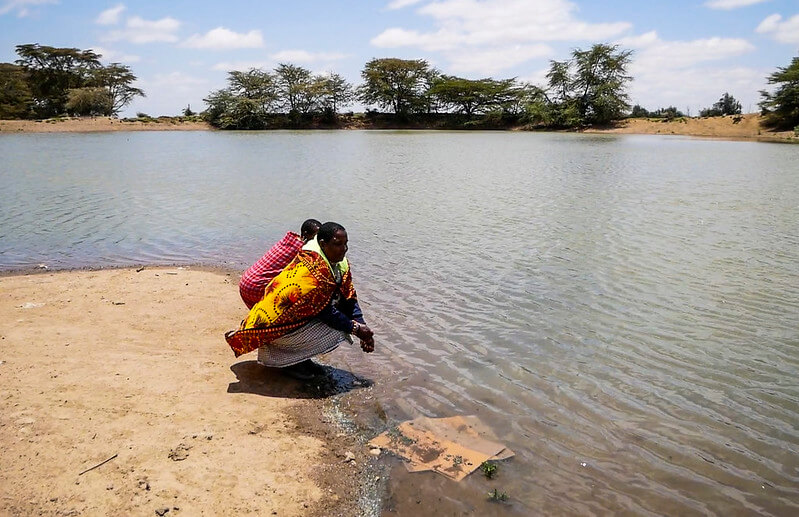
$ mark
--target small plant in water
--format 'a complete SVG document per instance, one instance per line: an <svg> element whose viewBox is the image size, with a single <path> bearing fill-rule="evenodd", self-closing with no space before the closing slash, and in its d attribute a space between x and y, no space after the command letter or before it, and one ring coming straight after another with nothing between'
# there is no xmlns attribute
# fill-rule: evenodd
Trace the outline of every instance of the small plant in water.
<svg viewBox="0 0 799 517"><path fill-rule="evenodd" d="M493 478L497 471L497 467L495 464L488 461L484 461L480 466L485 477L489 479Z"/></svg>
<svg viewBox="0 0 799 517"><path fill-rule="evenodd" d="M494 502L507 502L508 498L507 494L503 492L499 492L496 488L493 491L488 493L488 500Z"/></svg>

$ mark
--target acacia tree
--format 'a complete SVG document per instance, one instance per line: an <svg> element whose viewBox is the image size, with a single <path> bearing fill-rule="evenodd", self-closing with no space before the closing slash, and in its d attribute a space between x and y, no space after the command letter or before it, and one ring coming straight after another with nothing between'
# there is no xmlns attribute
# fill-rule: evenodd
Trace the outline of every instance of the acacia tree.
<svg viewBox="0 0 799 517"><path fill-rule="evenodd" d="M651 117L656 118L662 118L668 120L672 120L676 118L682 118L686 115L674 106L669 106L665 108L660 108L650 113Z"/></svg>
<svg viewBox="0 0 799 517"><path fill-rule="evenodd" d="M426 74L423 75L421 88L423 92L417 111L428 113L437 113L440 108L437 101L430 93L430 91L437 80L442 75L440 71L435 68L429 68Z"/></svg>
<svg viewBox="0 0 799 517"><path fill-rule="evenodd" d="M81 50L74 48L62 48L33 44L17 45L16 50L20 58L15 62L25 73L25 77L31 97L31 115L45 117L58 115L66 112L81 113L88 111L92 113L116 114L136 96L144 96L144 91L131 85L138 79L125 64L112 63L105 68L99 61L100 55L91 50ZM110 106L102 97L102 93L95 88L101 88L110 99Z"/></svg>
<svg viewBox="0 0 799 517"><path fill-rule="evenodd" d="M496 98L499 88L498 81L487 79L471 80L453 76L442 75L435 82L428 93L444 107L467 116L483 113L493 105L497 104Z"/></svg>
<svg viewBox="0 0 799 517"><path fill-rule="evenodd" d="M528 120L548 126L573 127L582 125L603 124L622 118L629 109L628 98L626 91L627 84L631 79L627 72L627 68L631 61L632 50L619 50L619 45L595 44L588 50L575 49L570 60L564 61L551 61L549 70L547 74L548 88L542 89L533 96L527 110Z"/></svg>
<svg viewBox="0 0 799 517"><path fill-rule="evenodd" d="M260 69L251 69L247 71L232 71L228 73L228 87L212 92L204 100L209 107L205 115L206 119L213 125L224 128L247 129L262 129L267 126L269 114L273 113L279 99L278 87L274 76L268 72Z"/></svg>
<svg viewBox="0 0 799 517"><path fill-rule="evenodd" d="M117 63L112 63L109 65L93 71L91 82L95 86L104 88L107 92L110 99L111 105L110 114L117 114L122 108L126 106L137 96L146 97L142 89L131 86L137 79L128 66Z"/></svg>
<svg viewBox="0 0 799 517"><path fill-rule="evenodd" d="M517 117L523 113L526 105L529 103L529 99L537 95L538 88L528 83L518 83L515 78L495 81L495 88L493 106L495 110L501 112L503 116Z"/></svg>
<svg viewBox="0 0 799 517"><path fill-rule="evenodd" d="M316 103L315 93L317 89L313 85L314 82L312 74L308 69L291 64L281 63L275 70L275 75L278 92L285 110L290 114L305 114L309 113L313 110Z"/></svg>
<svg viewBox="0 0 799 517"><path fill-rule="evenodd" d="M389 109L398 115L405 116L411 113L423 111L430 106L426 97L432 79L436 73L425 60L406 60L395 58L376 58L367 62L361 73L364 82L359 89L359 97L364 103Z"/></svg>
<svg viewBox="0 0 799 517"><path fill-rule="evenodd" d="M530 100L526 109L526 118L530 122L548 127L578 127L582 122L576 101L572 92L572 80L569 61L559 61L551 60L550 68L546 75L548 82L548 89L538 87L533 95L530 95Z"/></svg>
<svg viewBox="0 0 799 517"><path fill-rule="evenodd" d="M651 113L639 104L637 104L632 107L630 114L630 118L646 118L651 116Z"/></svg>
<svg viewBox="0 0 799 517"><path fill-rule="evenodd" d="M320 101L322 109L333 114L337 113L338 109L351 103L355 100L355 92L351 84L338 74L332 72L323 76L317 76L315 80L320 86L322 93L320 97Z"/></svg>
<svg viewBox="0 0 799 517"><path fill-rule="evenodd" d="M20 66L9 63L0 63L0 119L13 119L26 118L30 113L33 98L28 84L27 75L24 69Z"/></svg>
<svg viewBox="0 0 799 517"><path fill-rule="evenodd" d="M571 91L572 85L572 79L570 69L571 65L569 61L558 61L552 60L550 63L550 68L546 75L550 91L552 96L551 101L558 103L569 102L572 97Z"/></svg>
<svg viewBox="0 0 799 517"><path fill-rule="evenodd" d="M106 88L98 87L84 87L69 90L65 107L66 112L78 116L94 116L98 115L107 116L113 114L113 101Z"/></svg>
<svg viewBox="0 0 799 517"><path fill-rule="evenodd" d="M202 113L202 118L214 126L225 129L229 128L234 129L237 127L237 121L234 116L236 109L237 99L231 92L229 88L223 88L211 92L203 100L208 106L206 110Z"/></svg>
<svg viewBox="0 0 799 517"><path fill-rule="evenodd" d="M760 92L762 100L759 104L764 116L764 125L781 129L788 129L799 127L799 56L793 58L791 64L786 67L780 67L768 77L768 84L779 85L773 93L764 90Z"/></svg>
<svg viewBox="0 0 799 517"><path fill-rule="evenodd" d="M700 110L699 115L701 117L706 117L730 115L734 115L741 114L742 110L741 103L728 93L725 92L718 102L714 103L712 107Z"/></svg>
<svg viewBox="0 0 799 517"><path fill-rule="evenodd" d="M620 119L629 108L628 96L625 90L626 84L632 79L627 73L627 67L630 63L632 50L618 50L618 45L596 44L586 51L575 49L572 54L575 71L572 88L577 95L578 109L584 124L606 124L613 120Z"/></svg>
<svg viewBox="0 0 799 517"><path fill-rule="evenodd" d="M16 46L16 51L20 58L15 62L27 72L29 84L33 99L33 108L35 115L42 117L50 117L64 112L69 90L86 86L95 71L102 67L97 54L91 50L80 50L76 48L60 48L35 44L26 44Z"/></svg>

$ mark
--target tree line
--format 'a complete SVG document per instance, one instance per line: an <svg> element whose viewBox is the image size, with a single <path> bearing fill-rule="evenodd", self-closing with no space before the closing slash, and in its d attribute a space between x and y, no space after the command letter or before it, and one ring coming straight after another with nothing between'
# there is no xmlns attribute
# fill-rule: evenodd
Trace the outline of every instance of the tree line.
<svg viewBox="0 0 799 517"><path fill-rule="evenodd" d="M254 69L228 72L227 87L210 92L204 100L208 107L201 115L215 127L233 129L260 129L272 127L303 126L312 121L335 125L341 110L357 101L377 109L367 109L366 117L390 116L394 121L447 120L451 127L504 127L522 125L534 128L574 128L607 124L629 116L671 119L686 116L673 106L650 111L639 105L630 106L627 88L632 78L627 72L633 51L620 49L618 45L596 44L586 50L574 49L567 60L551 60L544 85L536 85L516 79L469 79L443 73L422 59L375 58L367 62L361 72L362 83L356 87L336 73L314 74L309 69L283 62L272 70ZM0 63L0 118L45 118L62 115L116 115L136 97L146 94L132 85L137 79L128 66L116 62L104 67L94 51L26 44L15 47L19 58L15 63ZM799 125L799 57L768 77L769 84L776 85L774 92L760 91L762 100L759 104L766 125L779 129L789 129ZM741 103L726 91L715 104L700 111L699 116L737 115L741 113Z"/></svg>
<svg viewBox="0 0 799 517"><path fill-rule="evenodd" d="M362 84L355 87L336 74L315 77L309 70L291 64L281 64L271 72L258 69L229 72L228 87L212 92L205 100L209 107L205 113L206 121L219 128L254 129L305 123L316 117L327 123L335 123L338 109L356 101L386 111L396 121L430 120L430 116L445 117L456 127L504 127L521 124L532 128L577 128L595 125L605 125L627 117L644 117L670 120L687 116L674 106L649 111L639 105L630 106L627 87L632 79L627 72L633 51L620 49L617 45L595 44L588 50L575 49L568 60L550 62L545 85L535 85L514 79L468 79L443 73L421 59L375 58L366 63L361 73ZM795 58L789 67L781 68L767 79L778 86L774 92L761 91L761 111L765 125L780 129L789 129L799 125L799 58ZM741 103L726 91L717 102L699 112L700 117L741 115ZM377 111L367 110L367 116L377 117Z"/></svg>
<svg viewBox="0 0 799 517"><path fill-rule="evenodd" d="M714 117L732 115L740 115L742 111L741 103L726 91L719 100L710 107L699 110L699 117ZM687 115L674 106L669 106L665 108L658 108L652 112L637 104L630 111L629 118L652 118L670 120L685 117Z"/></svg>
<svg viewBox="0 0 799 517"><path fill-rule="evenodd" d="M276 123L275 114L287 113L293 121L298 122L311 115L322 115L332 121L340 108L352 102L355 94L351 85L338 74L314 75L307 69L291 64L280 64L273 72L257 69L251 69L247 71L233 71L228 73L227 87L210 93L204 100L208 106L203 115L213 126L228 129L263 129Z"/></svg>
<svg viewBox="0 0 799 517"><path fill-rule="evenodd" d="M627 70L632 52L614 45L596 44L588 50L575 50L569 60L551 62L547 87L536 86L516 79L469 79L443 73L421 59L375 58L366 63L361 73L362 84L355 87L337 74L315 75L305 68L290 64L281 64L273 70L254 69L228 72L228 86L212 92L204 100L207 104L206 119L216 127L238 129L259 129L293 123L302 124L318 116L323 122L334 123L339 109L356 101L390 113L397 121L409 121L427 116L448 115L457 124L464 126L503 126L518 124L546 127L575 127L607 123L624 117L629 109L626 87L630 79ZM367 115L375 116L377 112L370 110Z"/></svg>
<svg viewBox="0 0 799 517"><path fill-rule="evenodd" d="M115 115L136 97L145 95L142 90L131 85L137 80L129 67L120 63L114 63L104 66L100 63L100 55L90 50L80 50L76 48L60 48L35 44L16 45L16 52L19 58L15 63L0 63L0 118L11 119L26 119L47 118L65 114L78 115Z"/></svg>

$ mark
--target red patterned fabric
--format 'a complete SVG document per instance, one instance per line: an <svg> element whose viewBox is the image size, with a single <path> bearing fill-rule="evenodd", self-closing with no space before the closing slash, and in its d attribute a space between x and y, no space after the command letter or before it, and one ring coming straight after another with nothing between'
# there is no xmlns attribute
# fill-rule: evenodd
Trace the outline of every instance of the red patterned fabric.
<svg viewBox="0 0 799 517"><path fill-rule="evenodd" d="M302 240L298 234L288 231L285 236L269 250L241 276L239 285L241 297L247 307L251 308L262 299L267 285L274 278L295 258L304 245Z"/></svg>
<svg viewBox="0 0 799 517"><path fill-rule="evenodd" d="M345 300L358 300L353 286L351 273L348 269L343 275L341 285L338 285L325 259L314 251L302 250L297 256L269 285L262 299L252 309L237 331L231 331L225 334L226 340L237 357L267 344L279 337L303 326L322 311L338 290Z"/></svg>

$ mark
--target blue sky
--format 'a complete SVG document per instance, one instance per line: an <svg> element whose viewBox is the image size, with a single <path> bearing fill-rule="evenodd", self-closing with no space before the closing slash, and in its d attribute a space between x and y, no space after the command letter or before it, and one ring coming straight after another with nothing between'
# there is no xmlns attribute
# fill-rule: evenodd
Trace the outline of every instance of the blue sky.
<svg viewBox="0 0 799 517"><path fill-rule="evenodd" d="M130 66L148 97L135 100L122 115L144 112L153 115L176 115L189 104L195 111L204 108L202 100L211 91L226 86L226 71L256 67L270 69L283 62L301 65L315 72L335 71L357 85L363 65L373 57L424 58L444 73L471 78L516 78L542 85L549 61L567 59L572 48L587 48L598 42L616 43L635 52L629 72L635 77L629 88L632 102L651 109L673 105L694 115L728 92L741 101L744 111L757 111L758 91L767 87L766 77L799 54L799 0L456 0L238 1L213 2L201 0L143 1L0 0L0 62L14 62L16 45L29 43L94 50L103 55L103 62L121 62Z"/></svg>

